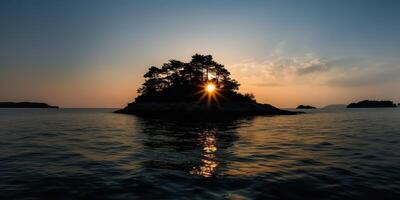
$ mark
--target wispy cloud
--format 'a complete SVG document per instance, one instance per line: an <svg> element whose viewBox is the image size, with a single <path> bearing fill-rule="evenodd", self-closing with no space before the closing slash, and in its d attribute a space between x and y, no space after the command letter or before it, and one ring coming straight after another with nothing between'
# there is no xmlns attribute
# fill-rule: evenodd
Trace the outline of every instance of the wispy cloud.
<svg viewBox="0 0 400 200"><path fill-rule="evenodd" d="M329 65L326 63L320 61L320 62L312 64L308 66L302 68L298 68L297 71L297 72L299 75L303 75L313 73L320 72L324 72L329 70Z"/></svg>
<svg viewBox="0 0 400 200"><path fill-rule="evenodd" d="M282 56L273 58L260 62L253 60L246 60L229 67L233 75L246 84L261 87L272 87L292 85L320 85L338 87L355 87L382 84L392 81L400 81L400 63L384 63L369 61L362 58L351 58L329 59L323 58L310 54L297 57L284 57Z"/></svg>
<svg viewBox="0 0 400 200"><path fill-rule="evenodd" d="M395 81L400 81L400 63L370 63L365 65L351 66L344 68L341 65L334 69L332 76L327 78L326 84L328 85L342 87L356 87L363 86L376 85L390 82Z"/></svg>
<svg viewBox="0 0 400 200"><path fill-rule="evenodd" d="M230 66L229 67L232 72L232 74L247 83L251 85L260 86L280 86L287 85L292 83L296 83L303 82L300 80L307 80L309 76L318 73L328 72L330 68L329 64L322 59L314 56L310 54L300 57L280 57L272 58L268 60L262 62L258 62L254 60L246 60L240 63Z"/></svg>

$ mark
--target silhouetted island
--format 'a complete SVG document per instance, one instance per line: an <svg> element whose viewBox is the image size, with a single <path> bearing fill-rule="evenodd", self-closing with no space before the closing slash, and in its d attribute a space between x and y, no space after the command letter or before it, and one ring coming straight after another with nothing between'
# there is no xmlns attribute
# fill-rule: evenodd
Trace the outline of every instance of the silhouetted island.
<svg viewBox="0 0 400 200"><path fill-rule="evenodd" d="M144 76L145 80L142 86L138 90L139 95L136 97L134 102L130 103L124 108L115 112L119 113L160 116L164 115L169 116L203 116L205 115L209 117L221 114L224 116L235 115L287 115L296 114L302 112L293 112L279 109L271 105L257 103L253 94L242 94L236 91L239 89L239 83L230 77L230 72L222 65L214 61L211 55L202 55L196 54L192 56L191 61L187 63L176 60L171 60L160 67L151 66Z"/></svg>
<svg viewBox="0 0 400 200"><path fill-rule="evenodd" d="M346 108L347 105L343 104L330 104L332 105L328 105L324 107L322 108L324 109L342 109Z"/></svg>
<svg viewBox="0 0 400 200"><path fill-rule="evenodd" d="M52 106L45 103L29 102L0 102L0 108L60 108L57 106Z"/></svg>
<svg viewBox="0 0 400 200"><path fill-rule="evenodd" d="M396 107L396 103L395 105L392 101L378 101L364 100L356 103L352 103L347 106L347 108L374 108L391 107Z"/></svg>
<svg viewBox="0 0 400 200"><path fill-rule="evenodd" d="M316 107L308 105L299 105L299 107L298 105L296 109L316 109Z"/></svg>

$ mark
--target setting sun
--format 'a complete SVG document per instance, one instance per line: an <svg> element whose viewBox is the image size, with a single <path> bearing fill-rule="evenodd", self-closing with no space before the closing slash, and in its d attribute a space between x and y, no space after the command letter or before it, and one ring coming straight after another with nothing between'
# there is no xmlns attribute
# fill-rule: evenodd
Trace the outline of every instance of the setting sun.
<svg viewBox="0 0 400 200"><path fill-rule="evenodd" d="M206 86L206 88L207 92L211 93L215 91L216 87L214 84L210 83L209 82Z"/></svg>

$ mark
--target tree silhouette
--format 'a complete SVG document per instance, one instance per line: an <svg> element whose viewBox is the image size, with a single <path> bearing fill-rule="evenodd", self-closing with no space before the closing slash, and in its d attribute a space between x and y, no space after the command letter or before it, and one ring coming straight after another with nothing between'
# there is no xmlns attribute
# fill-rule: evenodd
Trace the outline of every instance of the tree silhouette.
<svg viewBox="0 0 400 200"><path fill-rule="evenodd" d="M192 56L191 61L187 63L176 60L171 60L160 67L151 66L146 74L144 75L145 81L138 90L139 96L134 100L137 102L157 102L168 101L172 102L181 101L197 101L201 95L202 86L209 82L212 82L218 90L221 97L221 101L230 101L234 102L241 101L250 101L254 102L254 95L250 94L243 95L237 92L239 88L240 84L235 80L230 77L230 72L225 67L225 66L214 61L212 55L204 55L196 54Z"/></svg>

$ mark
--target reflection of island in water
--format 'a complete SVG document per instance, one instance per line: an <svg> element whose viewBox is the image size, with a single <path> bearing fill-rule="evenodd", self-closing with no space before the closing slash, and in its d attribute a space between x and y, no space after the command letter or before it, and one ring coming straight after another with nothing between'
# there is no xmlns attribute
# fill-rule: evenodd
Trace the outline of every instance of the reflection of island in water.
<svg viewBox="0 0 400 200"><path fill-rule="evenodd" d="M245 120L227 120L214 122L206 121L196 121L174 120L140 118L142 123L142 141L144 146L145 154L148 155L142 163L144 167L149 169L172 170L177 170L196 175L207 177L212 177L218 174L218 167L225 164L224 161L227 156L233 156L224 149L230 148L238 138L236 130Z"/></svg>

